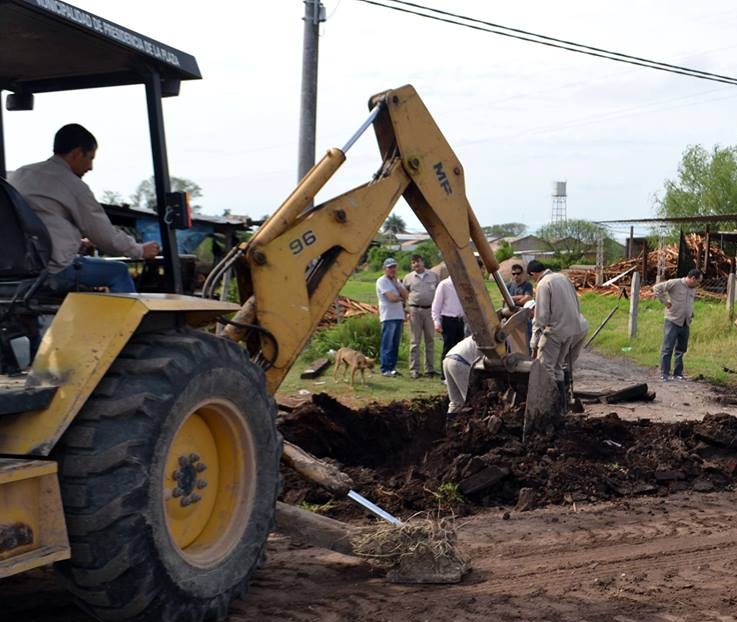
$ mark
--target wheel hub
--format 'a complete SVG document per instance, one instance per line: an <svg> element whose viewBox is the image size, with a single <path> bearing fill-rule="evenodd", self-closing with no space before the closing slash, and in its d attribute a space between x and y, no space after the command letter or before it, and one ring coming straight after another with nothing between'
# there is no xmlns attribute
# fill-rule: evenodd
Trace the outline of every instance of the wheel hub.
<svg viewBox="0 0 737 622"><path fill-rule="evenodd" d="M172 478L177 484L172 491L172 497L180 499L180 506L185 507L193 503L199 502L203 497L195 491L204 489L208 484L207 480L203 477L197 477L207 469L207 465L200 460L200 456L195 453L190 453L188 456L182 455L178 457L179 468L173 472Z"/></svg>

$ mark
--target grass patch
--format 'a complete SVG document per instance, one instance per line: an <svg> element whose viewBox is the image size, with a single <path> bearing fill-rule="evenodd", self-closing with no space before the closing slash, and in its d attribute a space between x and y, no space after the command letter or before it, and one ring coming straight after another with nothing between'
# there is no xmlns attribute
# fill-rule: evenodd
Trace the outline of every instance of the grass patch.
<svg viewBox="0 0 737 622"><path fill-rule="evenodd" d="M689 349L684 358L684 366L687 375L692 377L701 375L710 382L721 385L737 386L735 375L725 372L723 368L737 366L734 360L737 349L737 331L727 317L724 302L697 300L694 309L694 318L691 328ZM643 366L658 368L663 326L663 306L656 300L639 301L636 338L628 339L629 300L621 299L618 308L593 341L590 347L609 356L628 358ZM590 325L589 338L617 304L616 298L587 293L581 297L581 308Z"/></svg>
<svg viewBox="0 0 737 622"><path fill-rule="evenodd" d="M409 326L405 323L398 356L397 371L402 375L392 378L381 377L380 363L377 359L374 373L366 372L366 385L362 384L358 373L353 388L346 382L340 382L341 371L338 375L338 382L333 382L333 366L329 367L318 379L301 379L300 374L314 360L324 357L332 358L330 351L346 346L358 349L368 356L378 356L380 333L380 323L376 315L367 315L346 319L336 326L321 330L314 335L310 345L297 360L279 388L279 394L296 394L303 390L314 392L324 392L357 405L364 405L374 401L384 402L434 396L447 393L439 377L410 379L408 365L409 339ZM442 351L442 340L436 334L435 343L435 370L440 371L440 355Z"/></svg>

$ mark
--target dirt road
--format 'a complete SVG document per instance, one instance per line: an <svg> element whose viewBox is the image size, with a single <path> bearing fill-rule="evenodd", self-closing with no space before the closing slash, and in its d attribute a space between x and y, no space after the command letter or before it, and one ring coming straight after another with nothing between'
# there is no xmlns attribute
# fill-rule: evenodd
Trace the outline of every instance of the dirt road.
<svg viewBox="0 0 737 622"><path fill-rule="evenodd" d="M626 359L609 359L594 352L584 351L576 365L574 383L574 389L594 389L617 388L638 383L647 383L650 390L656 393L655 399L648 403L639 402L613 405L599 404L586 404L586 413L595 416L616 412L623 419L649 418L653 421L673 422L703 418L705 414L727 413L737 417L737 406L725 402L733 402L723 392L698 379L664 382L659 379L659 370L655 368L641 368Z"/></svg>
<svg viewBox="0 0 737 622"><path fill-rule="evenodd" d="M237 606L234 620L253 622L264 620L420 622L442 620L481 622L487 620L553 622L737 622L737 523L734 510L737 497L733 492L714 495L678 495L663 499L638 499L629 502L576 507L576 511L555 508L514 515L505 521L500 512L485 512L463 523L459 537L471 556L473 568L461 584L450 586L401 586L385 582L365 565L352 558L315 549L291 549L288 543L278 538L272 543L270 560L257 577L248 602Z"/></svg>
<svg viewBox="0 0 737 622"><path fill-rule="evenodd" d="M737 492L714 493L683 492L664 496L635 497L608 502L547 507L521 513L508 508L485 509L458 522L459 540L470 557L472 569L460 584L445 586L410 586L387 583L382 572L363 560L291 542L278 534L271 538L267 563L257 574L247 600L233 605L232 622L281 621L419 622L445 620L461 621L610 622L737 622ZM607 360L587 352L577 376L579 387L647 381L657 393L655 401L635 404L586 406L591 415L617 413L622 418L649 418L653 420L680 421L720 412L737 413L735 407L725 408L714 401L719 395L701 382L659 384L654 371L636 368L625 362ZM89 618L77 612L46 570L0 583L0 620L11 622L91 622Z"/></svg>
<svg viewBox="0 0 737 622"><path fill-rule="evenodd" d="M549 508L503 518L501 512L484 512L461 524L460 541L472 557L472 569L461 584L446 586L405 586L388 583L361 560L311 547L296 547L280 536L274 536L269 547L269 560L257 575L247 601L234 603L231 622L293 621L298 622L375 622L476 621L597 622L737 622L737 526L735 493L675 495L666 499L644 498L616 504L583 505L573 509ZM74 611L65 594L54 587L49 573L35 573L35 579L15 579L4 589L0 610L6 622L92 622L89 618Z"/></svg>

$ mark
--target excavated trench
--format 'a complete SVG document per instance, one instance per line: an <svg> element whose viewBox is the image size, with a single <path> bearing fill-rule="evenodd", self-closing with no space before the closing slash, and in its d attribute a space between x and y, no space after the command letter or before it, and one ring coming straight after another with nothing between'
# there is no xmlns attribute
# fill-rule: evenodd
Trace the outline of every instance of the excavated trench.
<svg viewBox="0 0 737 622"><path fill-rule="evenodd" d="M523 409L502 403L492 393L477 396L448 431L444 430L446 399L440 398L400 402L352 410L325 394L314 394L312 401L279 418L279 427L285 438L320 458L336 464L354 479L355 490L400 518L427 511L452 511L458 516L470 514L483 506L523 510L550 504L574 504L641 495L663 495L685 490L709 492L734 488L737 477L737 418L727 414L708 415L701 421L658 423L643 419L628 422L613 414L598 418L569 414L553 433L522 444ZM284 501L317 505L329 516L342 519L363 517L364 510L348 499L338 499L285 468Z"/></svg>

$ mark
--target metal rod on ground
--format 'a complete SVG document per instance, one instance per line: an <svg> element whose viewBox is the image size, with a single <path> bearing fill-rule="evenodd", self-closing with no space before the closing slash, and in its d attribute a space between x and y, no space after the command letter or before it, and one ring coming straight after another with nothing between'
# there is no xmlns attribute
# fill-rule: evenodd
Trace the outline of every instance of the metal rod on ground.
<svg viewBox="0 0 737 622"><path fill-rule="evenodd" d="M588 348L588 347L594 339L599 333L609 320L612 317L619 307L620 300L625 293L625 289L621 287L620 293L617 299L617 304L610 312L586 343L584 345L584 349Z"/></svg>
<svg viewBox="0 0 737 622"><path fill-rule="evenodd" d="M396 525L400 525L401 521L353 490L350 490L347 496L361 505L376 515L390 523Z"/></svg>

